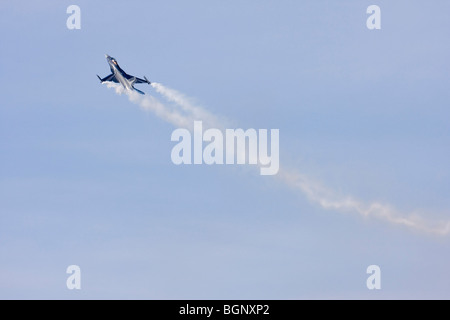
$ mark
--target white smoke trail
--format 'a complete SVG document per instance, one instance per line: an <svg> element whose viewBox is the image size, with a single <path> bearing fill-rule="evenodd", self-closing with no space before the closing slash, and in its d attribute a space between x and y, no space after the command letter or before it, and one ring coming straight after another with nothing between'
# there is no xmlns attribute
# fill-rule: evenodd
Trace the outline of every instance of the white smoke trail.
<svg viewBox="0 0 450 320"><path fill-rule="evenodd" d="M223 127L223 121L219 121L218 117L212 114L208 111L194 104L191 99L187 97L183 94L175 90L162 85L163 84L153 82L151 85L156 91L162 95L169 101L174 103L182 108L182 110L191 115L197 120L201 120L207 127L211 127L218 128Z"/></svg>
<svg viewBox="0 0 450 320"><path fill-rule="evenodd" d="M296 172L295 170L282 170L281 167L277 177L287 185L294 189L299 190L311 201L320 205L323 209L330 210L335 210L341 212L355 212L364 217L373 217L390 223L396 225L401 225L410 228L410 229L437 235L446 235L450 233L450 221L432 221L424 219L417 214L405 214L400 212L388 204L373 202L368 204L349 196L341 196L315 182L312 181L305 176Z"/></svg>
<svg viewBox="0 0 450 320"><path fill-rule="evenodd" d="M335 210L341 212L354 212L364 217L373 217L395 225L399 225L404 226L410 229L437 235L448 235L450 232L450 221L431 221L423 218L417 214L407 214L400 212L388 204L382 204L377 202L373 202L368 204L348 196L343 196L339 195L311 180L304 175L292 170L280 168L277 178L289 187L300 191L312 202L319 204L322 209L329 210ZM107 83L108 87L113 87L118 94L126 92L131 102L137 104L144 109L152 111L159 117L175 126L186 128L192 130L193 126L193 121L200 120L206 122L209 126L219 128L223 127L217 117L204 109L195 105L184 95L175 90L166 87L158 83L152 83L153 88L165 97L169 101L174 103L182 109L180 110L171 110L152 96L142 96L135 92L131 92L126 90L120 85L113 83Z"/></svg>
<svg viewBox="0 0 450 320"><path fill-rule="evenodd" d="M151 111L163 120L168 122L177 127L181 127L185 128L192 129L194 118L184 115L177 111L172 110L152 96L148 95L141 95L135 91L131 91L127 90L121 85L116 83L110 82L106 82L107 88L113 88L117 94L126 93L130 101L138 105L145 110Z"/></svg>

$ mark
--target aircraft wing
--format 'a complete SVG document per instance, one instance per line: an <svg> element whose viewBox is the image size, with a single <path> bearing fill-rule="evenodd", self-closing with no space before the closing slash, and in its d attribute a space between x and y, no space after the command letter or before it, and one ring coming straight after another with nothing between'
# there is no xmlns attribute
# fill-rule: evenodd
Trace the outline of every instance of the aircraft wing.
<svg viewBox="0 0 450 320"><path fill-rule="evenodd" d="M115 82L115 83L119 83L114 74L111 74L109 75L104 78L100 78L97 74L97 76L100 80L102 83L106 81Z"/></svg>
<svg viewBox="0 0 450 320"><path fill-rule="evenodd" d="M151 84L151 83L144 75L144 79L143 79L136 77L134 78L136 79L135 83L146 83Z"/></svg>

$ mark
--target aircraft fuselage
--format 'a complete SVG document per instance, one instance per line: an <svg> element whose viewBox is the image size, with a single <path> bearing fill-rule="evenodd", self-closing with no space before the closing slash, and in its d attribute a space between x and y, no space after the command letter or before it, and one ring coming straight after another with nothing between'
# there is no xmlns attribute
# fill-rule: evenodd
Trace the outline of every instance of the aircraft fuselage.
<svg viewBox="0 0 450 320"><path fill-rule="evenodd" d="M101 78L97 75L101 83L108 82L112 82L119 83L126 89L132 91L136 91L141 94L145 94L145 93L135 88L133 84L139 83L143 83L152 84L144 75L144 79L138 78L134 76L129 75L122 69L120 67L115 59L109 55L105 55L105 56L110 67L111 74L105 77L106 78Z"/></svg>

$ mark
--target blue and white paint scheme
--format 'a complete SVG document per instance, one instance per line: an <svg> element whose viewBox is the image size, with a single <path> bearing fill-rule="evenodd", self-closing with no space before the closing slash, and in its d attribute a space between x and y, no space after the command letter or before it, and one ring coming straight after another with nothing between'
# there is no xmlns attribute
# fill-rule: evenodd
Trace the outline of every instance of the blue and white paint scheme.
<svg viewBox="0 0 450 320"><path fill-rule="evenodd" d="M139 83L145 83L152 84L144 75L144 79L129 75L122 69L121 69L116 60L116 59L106 54L105 56L110 67L112 73L104 78L100 78L97 74L97 76L102 83L107 82L111 82L120 83L126 89L131 91L134 90L141 94L145 94L144 92L134 88L134 84Z"/></svg>

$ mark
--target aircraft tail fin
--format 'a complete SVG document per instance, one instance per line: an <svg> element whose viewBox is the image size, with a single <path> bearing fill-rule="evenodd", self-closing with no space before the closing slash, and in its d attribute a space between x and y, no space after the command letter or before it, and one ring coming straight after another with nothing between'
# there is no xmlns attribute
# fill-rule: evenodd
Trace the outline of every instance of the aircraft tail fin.
<svg viewBox="0 0 450 320"><path fill-rule="evenodd" d="M143 95L145 95L145 93L144 92L133 87L134 90Z"/></svg>

